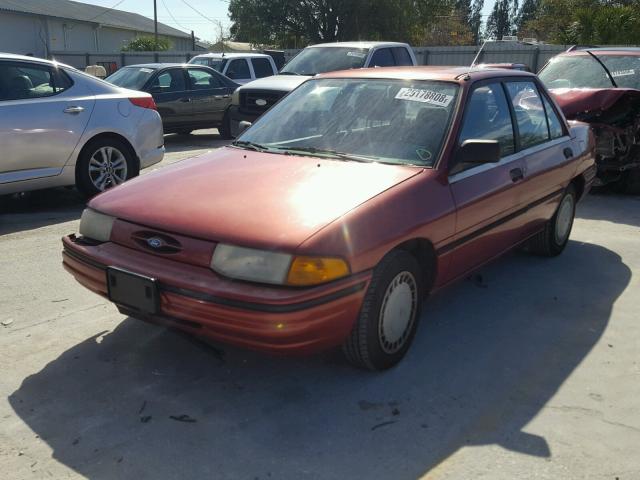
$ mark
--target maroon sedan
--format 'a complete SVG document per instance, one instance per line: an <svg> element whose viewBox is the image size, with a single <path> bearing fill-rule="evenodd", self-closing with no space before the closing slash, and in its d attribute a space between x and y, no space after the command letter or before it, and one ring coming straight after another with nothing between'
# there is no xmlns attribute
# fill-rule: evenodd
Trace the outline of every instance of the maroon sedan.
<svg viewBox="0 0 640 480"><path fill-rule="evenodd" d="M277 353L310 353L341 345L349 361L368 369L385 369L397 363L406 353L416 332L421 299L514 247L525 244L530 251L549 256L560 254L568 242L577 201L588 191L595 175L593 143L588 126L568 122L534 75L519 71L428 68L385 68L332 73L307 80L249 128L233 145L138 178L94 198L83 213L79 236L64 237L64 266L84 286L110 299L125 314L239 346Z"/></svg>

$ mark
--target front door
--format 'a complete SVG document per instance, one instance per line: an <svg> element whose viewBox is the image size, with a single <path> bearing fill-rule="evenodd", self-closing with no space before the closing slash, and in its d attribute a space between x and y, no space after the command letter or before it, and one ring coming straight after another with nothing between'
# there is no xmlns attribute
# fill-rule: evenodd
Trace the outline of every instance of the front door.
<svg viewBox="0 0 640 480"><path fill-rule="evenodd" d="M524 166L520 155L515 153L515 139L511 115L503 87L500 82L481 84L473 89L467 102L461 131L458 141L460 146L465 140L478 139L498 140L501 150L501 160L497 163L478 163L449 165L449 183L456 206L456 233L452 242L444 247L441 253L449 255L451 260L447 280L452 280L501 253L517 242L519 233L513 226L522 202L520 187L523 177Z"/></svg>
<svg viewBox="0 0 640 480"><path fill-rule="evenodd" d="M25 62L0 61L0 183L7 183L34 178L58 175L76 147L85 129L92 112L95 100L90 92L80 84L73 84L72 80L61 70L47 65Z"/></svg>

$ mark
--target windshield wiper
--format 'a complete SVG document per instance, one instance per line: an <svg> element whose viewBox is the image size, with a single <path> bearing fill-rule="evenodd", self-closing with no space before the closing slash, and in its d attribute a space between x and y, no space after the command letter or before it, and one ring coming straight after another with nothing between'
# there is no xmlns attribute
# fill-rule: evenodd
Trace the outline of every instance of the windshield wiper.
<svg viewBox="0 0 640 480"><path fill-rule="evenodd" d="M315 156L325 157L326 156L339 159L356 161L370 163L375 161L376 159L354 155L329 149L319 149L315 147L273 147L279 150L284 150L292 154L299 152L306 153Z"/></svg>
<svg viewBox="0 0 640 480"><path fill-rule="evenodd" d="M237 140L232 143L233 146L261 152L269 151L270 149L267 147L260 144L249 141Z"/></svg>
<svg viewBox="0 0 640 480"><path fill-rule="evenodd" d="M601 60L600 58L590 51L586 50L587 53L591 56L602 66L610 80L615 89L616 88L619 87L618 86L613 77L613 76L609 70Z"/></svg>
<svg viewBox="0 0 640 480"><path fill-rule="evenodd" d="M300 76L301 74L296 72L288 71L284 72L281 72L278 74L283 75L291 75Z"/></svg>

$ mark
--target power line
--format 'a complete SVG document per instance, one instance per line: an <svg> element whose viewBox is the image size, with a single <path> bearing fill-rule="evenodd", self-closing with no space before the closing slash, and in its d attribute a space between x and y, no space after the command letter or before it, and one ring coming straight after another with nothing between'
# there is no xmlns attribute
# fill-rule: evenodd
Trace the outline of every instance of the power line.
<svg viewBox="0 0 640 480"><path fill-rule="evenodd" d="M216 21L212 19L205 15L187 2L186 0L181 0L182 2L190 8L197 13L202 17L206 19L215 24L217 23Z"/></svg>
<svg viewBox="0 0 640 480"><path fill-rule="evenodd" d="M124 2L126 0L120 0L112 6L107 8L102 12L95 16L85 20L83 21L91 21L113 10L118 6Z"/></svg>
<svg viewBox="0 0 640 480"><path fill-rule="evenodd" d="M167 6L165 2L165 0L161 0L162 4L169 15L173 20L176 25L185 30L189 31L189 29L180 24L175 18Z"/></svg>

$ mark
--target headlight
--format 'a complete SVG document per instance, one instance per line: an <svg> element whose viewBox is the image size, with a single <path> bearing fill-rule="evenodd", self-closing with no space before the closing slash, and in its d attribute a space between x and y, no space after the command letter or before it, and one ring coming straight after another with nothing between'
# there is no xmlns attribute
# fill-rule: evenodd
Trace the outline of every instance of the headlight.
<svg viewBox="0 0 640 480"><path fill-rule="evenodd" d="M231 99L231 104L236 106L240 104L240 94L239 89L236 89L233 93Z"/></svg>
<svg viewBox="0 0 640 480"><path fill-rule="evenodd" d="M79 231L81 235L91 239L103 242L109 241L113 224L116 218L108 215L103 214L89 208L86 208L83 212L81 218Z"/></svg>
<svg viewBox="0 0 640 480"><path fill-rule="evenodd" d="M316 285L340 278L349 274L349 267L344 260L336 258L306 257L298 257L287 254L240 247L220 243L215 250L211 262L211 268L222 275L232 278L249 281L279 285L306 286Z"/></svg>

